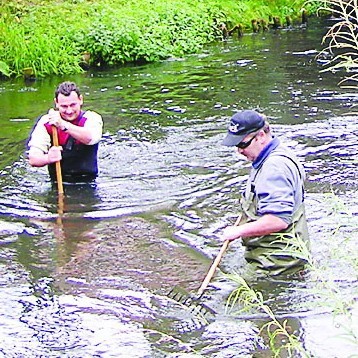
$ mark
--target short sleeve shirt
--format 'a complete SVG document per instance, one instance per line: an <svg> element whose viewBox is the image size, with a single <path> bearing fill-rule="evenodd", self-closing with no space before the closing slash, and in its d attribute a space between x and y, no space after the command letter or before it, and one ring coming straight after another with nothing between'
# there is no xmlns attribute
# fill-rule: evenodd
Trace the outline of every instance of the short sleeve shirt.
<svg viewBox="0 0 358 358"><path fill-rule="evenodd" d="M45 153L47 153L51 145L51 138L47 131L45 125L48 121L48 115L46 114L39 119L32 132L28 145L29 148L33 147L39 149ZM84 128L90 130L92 138L90 143L87 145L93 145L97 143L101 140L103 127L103 121L101 115L95 112L91 111L86 111L84 115L87 119L84 124Z"/></svg>

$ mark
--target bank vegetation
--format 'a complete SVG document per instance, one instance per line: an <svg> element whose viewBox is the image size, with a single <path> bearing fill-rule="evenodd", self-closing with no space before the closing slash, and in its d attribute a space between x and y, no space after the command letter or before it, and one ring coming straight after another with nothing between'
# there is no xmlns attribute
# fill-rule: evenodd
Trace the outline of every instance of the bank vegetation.
<svg viewBox="0 0 358 358"><path fill-rule="evenodd" d="M173 0L169 1L155 0L100 0L0 0L0 76L5 77L17 76L36 77L77 73L92 67L114 66L132 62L151 62L198 52L207 43L230 36L241 36L247 32L268 30L272 27L301 25L303 15L315 14L317 3L308 4L304 1L273 0Z"/></svg>

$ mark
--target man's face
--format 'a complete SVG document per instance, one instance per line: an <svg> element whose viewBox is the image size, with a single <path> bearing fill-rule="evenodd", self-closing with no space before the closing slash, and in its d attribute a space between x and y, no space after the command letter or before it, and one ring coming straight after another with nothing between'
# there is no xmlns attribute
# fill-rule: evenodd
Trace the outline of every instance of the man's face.
<svg viewBox="0 0 358 358"><path fill-rule="evenodd" d="M73 121L80 115L81 107L83 103L83 98L82 96L78 96L76 92L72 91L69 96L64 96L63 94L59 94L57 100L55 98L56 107L59 111L62 118L68 121Z"/></svg>
<svg viewBox="0 0 358 358"><path fill-rule="evenodd" d="M263 149L262 142L262 131L258 131L260 132L250 134L245 137L242 142L241 142L236 146L238 153L246 157L248 161L249 161L253 162L258 156L262 150Z"/></svg>

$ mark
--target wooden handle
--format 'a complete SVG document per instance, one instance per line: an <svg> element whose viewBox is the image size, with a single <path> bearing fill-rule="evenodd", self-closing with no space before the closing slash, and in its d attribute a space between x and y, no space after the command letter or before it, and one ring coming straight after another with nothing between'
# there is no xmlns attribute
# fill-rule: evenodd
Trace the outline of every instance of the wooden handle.
<svg viewBox="0 0 358 358"><path fill-rule="evenodd" d="M214 274L216 269L220 262L222 257L228 246L229 242L229 240L225 240L221 248L219 253L215 259L208 272L197 293L200 296L207 287L210 281Z"/></svg>
<svg viewBox="0 0 358 358"><path fill-rule="evenodd" d="M64 191L63 189L62 174L60 161L58 161L55 163L56 167L56 175L57 181L58 193L59 195L63 195ZM53 142L54 146L59 146L58 135L56 126L53 126L52 128Z"/></svg>
<svg viewBox="0 0 358 358"><path fill-rule="evenodd" d="M223 255L227 249L230 241L229 240L225 240L218 254L210 268L197 293L200 297L201 296L203 292L207 287L209 283L215 272L215 271L219 264L221 260ZM239 225L241 218L242 215L239 215L234 225L236 226Z"/></svg>
<svg viewBox="0 0 358 358"><path fill-rule="evenodd" d="M236 220L234 226L238 226L240 223L242 216L242 214L240 214Z"/></svg>

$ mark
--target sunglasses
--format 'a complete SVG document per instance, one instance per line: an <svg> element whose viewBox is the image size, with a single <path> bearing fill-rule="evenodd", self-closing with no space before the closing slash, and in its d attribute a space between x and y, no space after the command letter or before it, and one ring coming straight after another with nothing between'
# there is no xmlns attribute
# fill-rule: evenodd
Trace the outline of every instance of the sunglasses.
<svg viewBox="0 0 358 358"><path fill-rule="evenodd" d="M240 149L244 149L248 147L249 147L253 140L257 135L259 133L256 133L251 139L245 142L241 142L235 146Z"/></svg>

